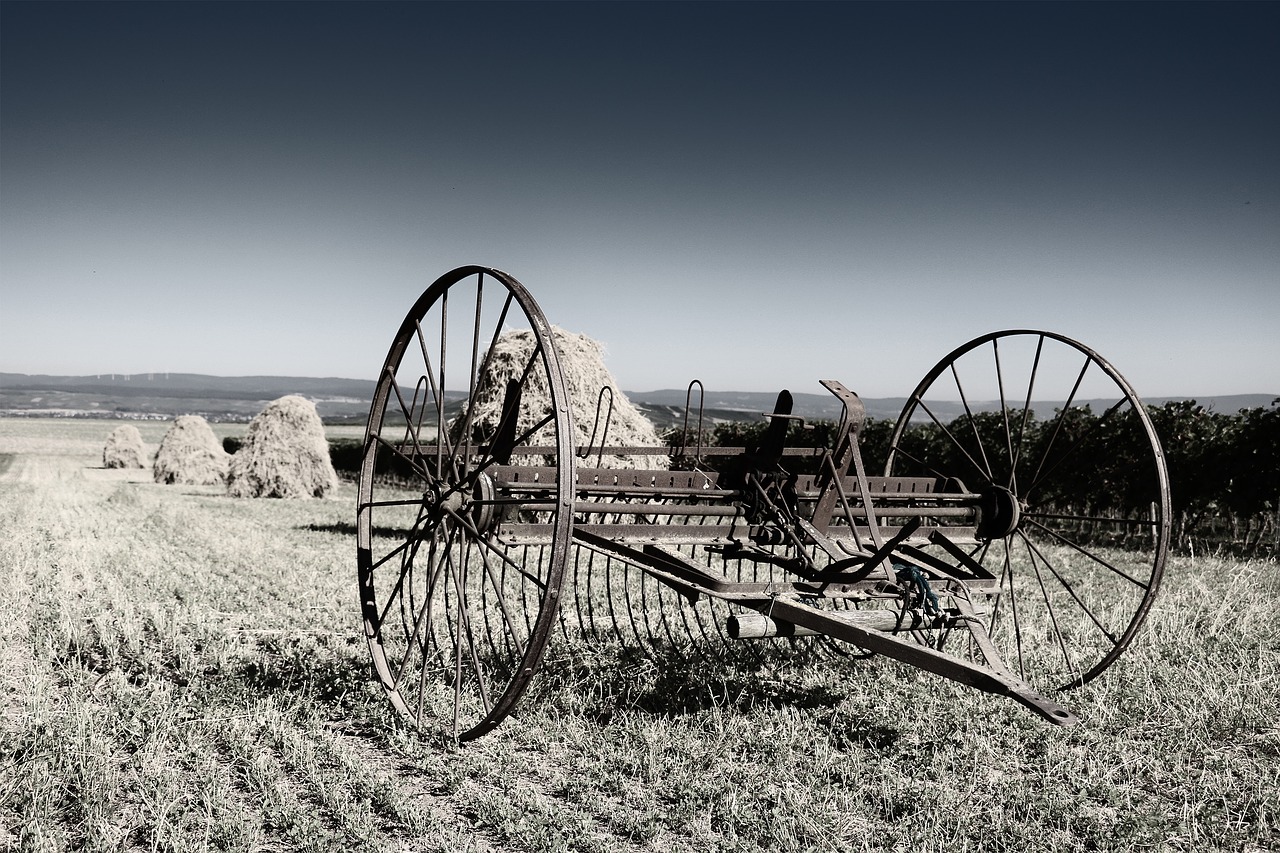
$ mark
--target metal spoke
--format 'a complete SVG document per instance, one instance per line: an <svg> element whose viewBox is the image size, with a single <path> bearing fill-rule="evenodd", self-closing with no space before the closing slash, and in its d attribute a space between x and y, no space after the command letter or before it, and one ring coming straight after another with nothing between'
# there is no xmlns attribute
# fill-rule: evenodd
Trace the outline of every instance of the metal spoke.
<svg viewBox="0 0 1280 853"><path fill-rule="evenodd" d="M1012 459L1009 478L1005 485L1014 493L1018 493L1017 472L1017 462L1021 454L1027 428L1032 411L1030 407L1044 343L1045 337L1042 333L1038 338L1035 355L1028 381L1027 393L1024 401L1022 421L1019 431L1018 440Z"/></svg>
<svg viewBox="0 0 1280 853"><path fill-rule="evenodd" d="M1049 450L1056 441L1058 435L1065 421L1067 413L1071 411L1072 404L1085 376L1093 362L1093 358L1087 355L1065 403L1059 412L1052 432L1038 463L1032 479L1033 484L1039 480L1041 470L1047 458Z"/></svg>
<svg viewBox="0 0 1280 853"><path fill-rule="evenodd" d="M972 456L959 440L953 435L948 427L942 423L921 399L916 398L915 401L926 413L930 418L943 432L956 448L958 448L977 472L984 473L984 469Z"/></svg>
<svg viewBox="0 0 1280 853"><path fill-rule="evenodd" d="M467 539L463 547L461 572L455 567L452 575L459 604L458 609L458 630L459 646L455 653L461 659L461 638L465 636L469 660L475 674L485 716L492 711L492 703L489 699L486 680L476 653L470 613L467 606L469 597L466 593L467 576L470 565L470 550L474 540Z"/></svg>
<svg viewBox="0 0 1280 853"><path fill-rule="evenodd" d="M1012 561L1009 560L1008 545L1006 540L1006 564L1008 569L1009 587L1009 600L1014 632L1014 636L1020 676L1025 680L1026 676L1023 648L1022 627L1019 617L1015 576Z"/></svg>
<svg viewBox="0 0 1280 853"><path fill-rule="evenodd" d="M497 463L497 458L493 452L495 448L491 445L484 457L475 463L446 494L452 494L470 488L474 483L480 474ZM513 447L525 444L540 429L555 420L555 412L553 408L545 417L535 423L514 439ZM531 359L526 365L519 384L523 384L527 379L528 373L534 362L531 355ZM518 418L518 412L514 415Z"/></svg>
<svg viewBox="0 0 1280 853"><path fill-rule="evenodd" d="M405 416L407 425L406 430L412 435L415 452L421 456L422 445L417 428L415 427L412 410L412 405L407 407L398 383L395 381L394 376L391 376L391 387L394 392L401 409ZM415 402L416 400L416 385L415 387Z"/></svg>
<svg viewBox="0 0 1280 853"><path fill-rule="evenodd" d="M516 563L491 543L472 526L469 521L455 511L446 507L444 510L457 524L461 528L479 544L496 556L504 563L533 583L541 590L546 590L546 583L540 578L527 572L523 567Z"/></svg>
<svg viewBox="0 0 1280 853"><path fill-rule="evenodd" d="M1159 527L1159 522L1153 519L1099 516L1076 514L1069 514L1034 512L1024 512L1023 517L1029 519L1034 519L1042 521L1051 520L1074 522L1091 522L1131 526Z"/></svg>
<svg viewBox="0 0 1280 853"><path fill-rule="evenodd" d="M402 680L404 672L412 657L412 650L417 644L423 623L431 621L426 617L427 611L433 600L436 581L446 561L441 560L428 580L426 587L426 597L413 622L413 627L407 640L405 653L393 681L397 684ZM447 530L446 535L446 554L454 535L454 530ZM425 648L423 654L423 666L426 666Z"/></svg>
<svg viewBox="0 0 1280 853"><path fill-rule="evenodd" d="M982 459L983 465L982 469L988 480L994 482L994 477L982 438L978 431L975 419L960 381L955 362L951 363L950 369L956 388L959 394Z"/></svg>
<svg viewBox="0 0 1280 853"><path fill-rule="evenodd" d="M487 552L480 550L480 556L485 575L494 590L495 599L506 626L509 639L516 644L516 657L523 658L526 650L515 633L516 625L510 614L501 582L494 574L493 568L490 563ZM499 651L495 647L495 653Z"/></svg>
<svg viewBox="0 0 1280 853"><path fill-rule="evenodd" d="M1000 540L1004 550L1001 566L1001 572L997 580L995 597L990 623L993 634L998 620L1000 607L1004 597L1005 582L1011 571L1011 563L1007 540Z"/></svg>
<svg viewBox="0 0 1280 853"><path fill-rule="evenodd" d="M453 714L452 733L456 740L459 733L462 680L461 676L462 666L462 648L461 637L463 628L462 615L465 610L465 598L458 592L457 610L459 615L455 623L454 653L453 692ZM454 567L455 585L456 589L456 567Z"/></svg>
<svg viewBox="0 0 1280 853"><path fill-rule="evenodd" d="M380 616L379 625L385 619L386 613L397 596L401 598L403 605L403 587L407 579L409 586L410 608L412 608L412 599L413 595L412 578L416 559L418 555L421 538L417 538L410 543L410 547L402 554L401 567L394 590L387 597L387 604ZM436 557L437 539L432 535L428 549L427 565L430 573L430 567L436 566ZM431 590L431 580L429 576L427 591Z"/></svg>
<svg viewBox="0 0 1280 853"><path fill-rule="evenodd" d="M555 418L555 413L552 411L540 420L531 425L525 432L515 438L514 446L519 446L524 444L531 439L534 434L543 427L552 422ZM485 467L494 464L491 460Z"/></svg>
<svg viewBox="0 0 1280 853"><path fill-rule="evenodd" d="M387 594L387 603L379 615L378 624L382 625L393 601L401 596L404 583L409 574L423 537L413 535L423 517L421 511L403 546L398 547L391 553L400 552L402 556L399 574L391 592ZM388 560L392 554L388 554L378 563L380 564Z"/></svg>
<svg viewBox="0 0 1280 853"><path fill-rule="evenodd" d="M443 454L450 447L447 432L444 428L444 411L445 405L443 379L443 367L441 371L440 385L437 386L432 363L428 350L427 338L423 330L420 320L415 320L414 327L424 364L423 376L427 379L429 388L434 399L437 418L436 457L437 471L443 471Z"/></svg>
<svg viewBox="0 0 1280 853"><path fill-rule="evenodd" d="M1040 473L1026 489L1022 494L1029 496L1064 462L1072 456L1084 444L1085 440L1092 436L1102 424L1122 406L1129 401L1125 398L1121 398L1098 418L1090 423L1085 433L1078 437L1074 443L1060 456L1048 470ZM1047 460L1050 447L1046 446L1044 458Z"/></svg>
<svg viewBox="0 0 1280 853"><path fill-rule="evenodd" d="M431 476L428 472L422 469L417 466L417 461L403 452L399 448L387 441L378 434L372 437L380 444L385 447L400 458L425 480L430 480Z"/></svg>
<svg viewBox="0 0 1280 853"><path fill-rule="evenodd" d="M900 447L892 449L895 455L903 457L917 465L921 469L928 472L935 477L939 479L945 479L945 475L929 464L910 453ZM850 520L852 524L852 518Z"/></svg>
<svg viewBox="0 0 1280 853"><path fill-rule="evenodd" d="M450 458L451 468L465 478L468 472L467 466L471 455L471 441L470 426L471 414L475 406L476 385L478 377L477 364L479 356L480 330L482 315L484 273L479 272L476 281L475 316L471 339L471 355L468 376L467 412L462 429L456 437L455 445ZM461 469L458 468L459 458L459 450L461 450ZM442 342L447 339L442 332Z"/></svg>
<svg viewBox="0 0 1280 853"><path fill-rule="evenodd" d="M468 377L468 414L465 420L464 429L458 438L465 448L462 455L464 468L462 470L463 475L467 475L466 463L471 454L471 443L470 430L466 428L470 420L470 411L474 409L474 403L479 375L477 370L479 358L480 332L482 316L484 273L477 274L475 315L472 336L471 362Z"/></svg>
<svg viewBox="0 0 1280 853"><path fill-rule="evenodd" d="M1060 583L1066 584L1056 570L1051 566L1046 558L1020 530L1018 534L1026 547L1029 559L1039 587L1042 599L1046 608L1055 638L1069 672L1078 672L1072 661L1061 632L1051 598L1046 587L1037 560L1037 556L1044 562L1046 567Z"/></svg>
<svg viewBox="0 0 1280 853"><path fill-rule="evenodd" d="M472 383L472 388L465 411L460 435L469 438L473 422L475 407L474 403L475 399L476 383L483 377L488 375L488 368L513 300L513 295L508 293L494 327L492 336L478 371L473 368ZM479 297L477 301L476 336L477 343L479 338L480 318Z"/></svg>
<svg viewBox="0 0 1280 853"><path fill-rule="evenodd" d="M402 552L412 544L410 540L406 540L370 565L370 571L374 571L379 568L397 555Z"/></svg>
<svg viewBox="0 0 1280 853"><path fill-rule="evenodd" d="M1084 547L1034 519L1029 519L1032 524L1050 536L1103 566L1115 574L1144 590L1149 589L1149 585L1134 578L1098 555L1090 551Z"/></svg>
<svg viewBox="0 0 1280 853"><path fill-rule="evenodd" d="M1029 547L1045 562L1046 566L1080 608L1098 628L1115 646L1120 642L1100 621L1091 608L1087 606L1077 593L1072 585L1053 568L1043 554L1025 534L1020 534Z"/></svg>
<svg viewBox="0 0 1280 853"><path fill-rule="evenodd" d="M1012 429L1009 419L1009 410L1006 398L1002 367L999 354L998 339L993 338L991 342L993 351L997 383L999 394L1001 413L1004 425L1007 452L1011 471L1015 468L1015 454L1012 441Z"/></svg>
<svg viewBox="0 0 1280 853"><path fill-rule="evenodd" d="M421 505L424 501L420 498L408 498L399 500L386 500L372 501L360 504L358 508L388 507Z"/></svg>

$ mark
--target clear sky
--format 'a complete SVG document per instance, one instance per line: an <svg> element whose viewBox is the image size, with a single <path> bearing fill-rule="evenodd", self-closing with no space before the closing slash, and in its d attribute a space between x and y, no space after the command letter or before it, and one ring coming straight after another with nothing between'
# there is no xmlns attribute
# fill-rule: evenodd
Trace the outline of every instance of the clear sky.
<svg viewBox="0 0 1280 853"><path fill-rule="evenodd" d="M715 390L813 391L829 376L870 397L905 395L940 356L969 338L1004 327L1042 328L1074 336L1106 355L1145 397L1280 392L1280 3L799 4L37 3L8 1L0 14L0 371L51 374L181 372L373 378L403 314L434 277L464 262L501 267L525 282L554 324L601 339L623 389L682 387L695 376Z"/></svg>

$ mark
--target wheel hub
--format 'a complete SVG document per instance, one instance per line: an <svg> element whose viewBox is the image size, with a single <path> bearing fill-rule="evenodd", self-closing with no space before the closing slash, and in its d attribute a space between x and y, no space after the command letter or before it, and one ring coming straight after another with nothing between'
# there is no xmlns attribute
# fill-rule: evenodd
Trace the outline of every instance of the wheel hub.
<svg viewBox="0 0 1280 853"><path fill-rule="evenodd" d="M423 500L431 507L431 515L439 519L449 515L467 518L480 534L486 533L494 526L497 516L493 502L496 492L492 478L481 471L469 491L460 485L450 485L446 483L432 483Z"/></svg>
<svg viewBox="0 0 1280 853"><path fill-rule="evenodd" d="M487 473L481 472L478 476L472 488L470 511L472 521L479 533L486 533L494 527L498 515L495 510L494 500L496 492L492 478Z"/></svg>
<svg viewBox="0 0 1280 853"><path fill-rule="evenodd" d="M1004 538L1010 535L1017 529L1021 519L1021 505L1018 499L1009 489L992 484L980 490L977 511L976 535L979 539L988 540Z"/></svg>

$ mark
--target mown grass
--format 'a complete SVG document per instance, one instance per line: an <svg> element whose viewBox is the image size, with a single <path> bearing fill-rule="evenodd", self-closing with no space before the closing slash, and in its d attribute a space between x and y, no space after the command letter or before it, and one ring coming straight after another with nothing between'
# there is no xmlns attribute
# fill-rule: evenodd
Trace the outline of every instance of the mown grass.
<svg viewBox="0 0 1280 853"><path fill-rule="evenodd" d="M985 696L880 659L824 661L786 654L653 659L607 650L570 656L556 649L518 713L491 735L464 747L399 726L369 675L356 607L351 487L333 499L299 502L231 500L214 489L154 485L143 473L101 471L98 455L110 423L0 420L0 454L14 454L0 487L0 815L0 850L178 850L1269 850L1280 846L1280 731L1274 718L1280 673L1280 572L1274 563L1174 558L1143 635L1103 678L1065 698L1084 722L1072 730L1047 726L1009 700Z"/></svg>

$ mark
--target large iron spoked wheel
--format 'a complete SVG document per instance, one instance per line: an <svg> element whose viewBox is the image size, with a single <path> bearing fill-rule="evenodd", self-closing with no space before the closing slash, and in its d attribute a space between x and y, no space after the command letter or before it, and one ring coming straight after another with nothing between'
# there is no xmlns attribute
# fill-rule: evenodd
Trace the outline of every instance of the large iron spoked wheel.
<svg viewBox="0 0 1280 853"><path fill-rule="evenodd" d="M951 352L921 381L908 400L892 435L886 473L957 478L967 491L986 495L985 521L963 547L993 576L986 594L974 596L974 603L1007 667L1039 689L1067 688L1084 684L1110 666L1133 640L1157 593L1165 563L1170 529L1170 493L1163 451L1146 410L1125 379L1096 352L1071 339L1048 332L1015 330L987 334Z"/></svg>
<svg viewBox="0 0 1280 853"><path fill-rule="evenodd" d="M410 722L424 728L439 725L459 740L473 739L492 729L511 713L537 668L555 620L572 525L573 459L569 399L550 325L523 285L503 272L481 267L461 267L438 279L416 302L396 334L377 384L366 431L357 510L358 571L363 620L375 670L394 707ZM532 491L513 497L499 492L494 472L505 464L529 466ZM526 537L519 545L498 535L505 522L518 522Z"/></svg>

